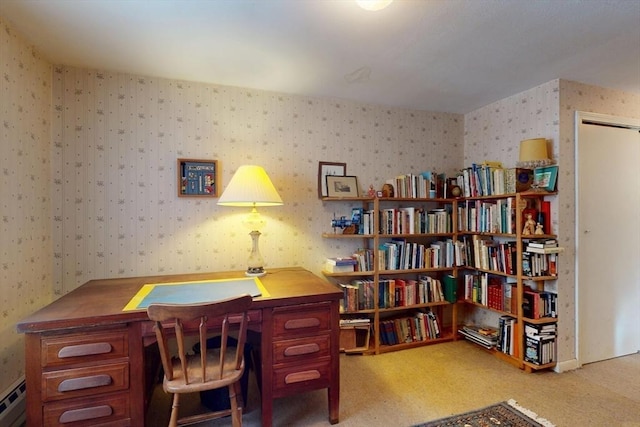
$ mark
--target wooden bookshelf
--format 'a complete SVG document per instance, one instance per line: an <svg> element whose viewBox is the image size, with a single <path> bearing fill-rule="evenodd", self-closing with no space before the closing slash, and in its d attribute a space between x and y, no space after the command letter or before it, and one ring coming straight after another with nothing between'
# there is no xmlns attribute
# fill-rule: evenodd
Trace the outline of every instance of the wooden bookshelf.
<svg viewBox="0 0 640 427"><path fill-rule="evenodd" d="M446 301L418 302L394 306L380 305L382 284L389 280L417 281L420 276L426 276L439 280L446 274L456 274L455 265L436 267L412 264L410 268L388 268L381 266L378 254L374 251L372 265L367 270L342 273L323 272L327 279L337 284L349 284L356 280L369 280L372 286L373 307L343 312L341 317L353 317L364 316L371 319L371 334L368 349L358 351L365 354L376 354L450 341L456 339L455 326L457 322L456 303ZM397 239L411 243L426 245L438 241L447 240L454 241L456 234L455 218L450 214L455 211L456 199L428 198L371 198L367 197L347 198L324 197L322 203L340 204L346 206L356 206L371 214L370 223L374 227L368 234L341 234L340 229L323 233L322 237L327 239L352 240L359 242L360 247L369 249L379 248L381 244ZM402 208L416 208L426 212L435 209L447 209L447 229L430 232L416 231L380 232L380 210ZM423 317L420 313L432 312L438 322L439 334L429 335L426 330L423 335L412 335L410 341L390 345L383 340L381 327L384 321L392 319L416 319ZM331 254L331 256L346 256L351 254Z"/></svg>

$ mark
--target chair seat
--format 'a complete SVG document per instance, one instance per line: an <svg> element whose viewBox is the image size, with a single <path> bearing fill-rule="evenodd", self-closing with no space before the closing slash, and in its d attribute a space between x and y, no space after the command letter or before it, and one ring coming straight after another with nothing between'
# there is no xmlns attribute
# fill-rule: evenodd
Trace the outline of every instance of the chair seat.
<svg viewBox="0 0 640 427"><path fill-rule="evenodd" d="M206 383L202 379L202 370L200 362L200 354L190 355L187 358L187 365L189 384L184 384L183 373L179 358L172 359L174 378L173 380L167 380L166 375L163 384L163 388L165 392L172 393L187 393L198 392L218 388L225 387L239 380L244 372L245 364L243 359L240 369L235 370L236 347L228 347L225 356L225 362L224 375L221 379L217 379L219 372L219 368L215 369L208 369L206 372ZM220 356L220 349L208 349L207 354L207 366L213 366L218 363Z"/></svg>

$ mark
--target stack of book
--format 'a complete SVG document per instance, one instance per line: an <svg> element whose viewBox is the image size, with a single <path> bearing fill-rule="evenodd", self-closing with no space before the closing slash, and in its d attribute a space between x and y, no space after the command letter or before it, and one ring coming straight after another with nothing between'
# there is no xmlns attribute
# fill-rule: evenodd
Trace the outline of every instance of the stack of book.
<svg viewBox="0 0 640 427"><path fill-rule="evenodd" d="M325 271L332 273L344 273L351 272L355 271L355 267L358 262L354 257L334 257L332 258L327 258L325 265Z"/></svg>
<svg viewBox="0 0 640 427"><path fill-rule="evenodd" d="M482 327L473 325L465 325L457 331L470 341L475 343L485 348L490 349L496 346L498 336L498 330L494 328L483 326Z"/></svg>
<svg viewBox="0 0 640 427"><path fill-rule="evenodd" d="M527 276L557 276L557 259L558 253L562 252L563 248L558 246L557 240L553 239L545 240L533 240L529 241L522 255L522 260L523 274Z"/></svg>
<svg viewBox="0 0 640 427"><path fill-rule="evenodd" d="M525 348L524 360L537 365L542 365L555 362L556 342L556 323L532 324L524 322L525 342L524 344Z"/></svg>
<svg viewBox="0 0 640 427"><path fill-rule="evenodd" d="M393 345L424 341L440 338L440 326L436 314L431 311L425 312L417 312L411 317L405 317L383 320L380 321L380 340L383 345Z"/></svg>
<svg viewBox="0 0 640 427"><path fill-rule="evenodd" d="M533 253L544 254L556 254L562 252L563 248L559 247L556 239L544 239L540 240L533 240L529 241L526 247L526 251Z"/></svg>
<svg viewBox="0 0 640 427"><path fill-rule="evenodd" d="M369 326L371 322L371 319L367 318L348 318L350 319L344 318L346 319L340 319L340 326L341 328L348 327L356 327Z"/></svg>
<svg viewBox="0 0 640 427"><path fill-rule="evenodd" d="M343 293L343 297L340 301L340 312L353 312L361 310L374 309L374 284L373 280L367 279L357 279L349 283L340 283L338 284Z"/></svg>

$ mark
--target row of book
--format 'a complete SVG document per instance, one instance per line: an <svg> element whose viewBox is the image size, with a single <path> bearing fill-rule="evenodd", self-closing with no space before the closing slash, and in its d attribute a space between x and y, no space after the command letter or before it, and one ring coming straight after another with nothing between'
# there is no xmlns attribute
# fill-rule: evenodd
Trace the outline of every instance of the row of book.
<svg viewBox="0 0 640 427"><path fill-rule="evenodd" d="M493 271L512 276L517 274L517 258L516 242L511 241L499 242L488 236L474 235L472 236L463 236L462 240L454 241L450 239L428 243L409 242L404 239L392 239L379 245L377 252L377 261L374 261L374 253L372 249L360 249L339 265L335 263L336 258L329 258L325 263L325 271L332 273L343 273L357 271L372 271L374 262L378 262L378 269L384 271L441 268L451 268L455 266L467 266L482 270ZM527 246L527 250L522 252L522 274L529 277L557 276L558 268L558 254L563 248L536 248ZM549 251L552 253L537 253L541 251Z"/></svg>
<svg viewBox="0 0 640 427"><path fill-rule="evenodd" d="M538 253L533 253L529 251L522 252L522 261L523 275L532 277L549 276L557 276L558 266L557 267L558 257L557 253L542 254Z"/></svg>
<svg viewBox="0 0 640 427"><path fill-rule="evenodd" d="M556 323L534 324L524 322L524 360L537 365L543 365L555 362L557 326Z"/></svg>
<svg viewBox="0 0 640 427"><path fill-rule="evenodd" d="M502 199L490 200L466 200L459 203L456 210L458 232L477 232L511 234L516 234L516 209L514 196ZM432 209L428 210L420 207L401 207L397 208L380 209L379 214L378 232L382 234L414 234L437 233L453 233L452 213L450 207ZM355 234L374 234L374 211L361 208L352 208L352 216L348 223L354 225ZM545 215L551 215L548 211Z"/></svg>
<svg viewBox="0 0 640 427"><path fill-rule="evenodd" d="M366 210L363 208L357 208L352 208L351 223L354 229L354 234L362 234L366 235L374 233L374 210Z"/></svg>
<svg viewBox="0 0 640 427"><path fill-rule="evenodd" d="M348 257L330 257L325 260L324 271L331 273L348 273L356 271L373 271L373 265L374 259L373 250L364 248L366 249L359 249L350 256Z"/></svg>
<svg viewBox="0 0 640 427"><path fill-rule="evenodd" d="M382 320L380 323L380 340L383 345L394 345L406 343L419 342L439 338L441 333L437 315L431 311L426 312L416 312L413 316Z"/></svg>
<svg viewBox="0 0 640 427"><path fill-rule="evenodd" d="M418 207L402 207L396 208L381 209L379 213L379 232L382 234L413 234L436 233L452 233L452 219L450 209L443 208L439 208L428 210Z"/></svg>
<svg viewBox="0 0 640 427"><path fill-rule="evenodd" d="M504 315L499 317L498 322L498 338L496 344L496 350L515 357L517 354L515 337L517 320L514 316Z"/></svg>
<svg viewBox="0 0 640 427"><path fill-rule="evenodd" d="M457 219L458 231L463 232L478 232L516 234L516 209L514 196L503 199L489 200L467 200L458 204L457 211Z"/></svg>
<svg viewBox="0 0 640 427"><path fill-rule="evenodd" d="M517 272L517 259L516 242L512 241L500 241L494 240L489 236L474 235L470 236L463 236L461 249L465 250L464 261L464 265L484 270L490 270L500 272L509 275L515 275Z"/></svg>
<svg viewBox="0 0 640 427"><path fill-rule="evenodd" d="M430 171L426 171L418 174L402 174L386 181L386 184L392 185L394 189L394 197L399 198L426 198L447 197L444 193L444 189L445 175Z"/></svg>
<svg viewBox="0 0 640 427"><path fill-rule="evenodd" d="M434 268L450 268L456 265L461 265L461 260L456 258L456 253L461 253L460 249L456 250L456 246L461 246L463 242L455 242L450 239L443 241L437 241L426 244L415 242L408 242L404 239L393 239L379 245L378 252L378 266L380 270L400 270Z"/></svg>
<svg viewBox="0 0 640 427"><path fill-rule="evenodd" d="M539 319L547 317L556 318L558 309L557 304L557 294L553 292L536 290L527 288L523 292L523 316L530 319Z"/></svg>
<svg viewBox="0 0 640 427"><path fill-rule="evenodd" d="M527 244L523 253L523 274L529 276L557 276L558 266L557 267L558 258L558 254L564 250L560 247L556 239L541 239L539 240L530 240Z"/></svg>
<svg viewBox="0 0 640 427"><path fill-rule="evenodd" d="M450 275L444 276L443 281L426 275L422 275L415 279L393 278L381 278L378 283L378 299L376 305L374 289L376 283L370 279L359 279L353 280L349 283L338 283L344 295L341 301L341 312L354 312L362 310L371 310L375 308L390 308L405 307L420 304L443 302L455 302L457 297L457 283L456 278Z"/></svg>
<svg viewBox="0 0 640 427"><path fill-rule="evenodd" d="M478 197L496 195L512 194L518 192L528 190L531 184L534 170L521 168L503 168L501 164L497 162L485 162L481 164L474 163L469 167L463 169L461 174L457 178L457 184L462 190L464 197Z"/></svg>
<svg viewBox="0 0 640 427"><path fill-rule="evenodd" d="M485 273L464 274L464 282L465 300L471 301L477 303L482 304L492 309L509 313L517 314L517 303L515 283L513 278L505 278Z"/></svg>
<svg viewBox="0 0 640 427"><path fill-rule="evenodd" d="M510 277L506 278L485 273L464 274L464 296L465 300L484 305L491 309L513 314L517 314L517 301L515 279ZM523 316L532 319L538 319L548 317L557 318L557 294L553 292L526 288L523 292Z"/></svg>

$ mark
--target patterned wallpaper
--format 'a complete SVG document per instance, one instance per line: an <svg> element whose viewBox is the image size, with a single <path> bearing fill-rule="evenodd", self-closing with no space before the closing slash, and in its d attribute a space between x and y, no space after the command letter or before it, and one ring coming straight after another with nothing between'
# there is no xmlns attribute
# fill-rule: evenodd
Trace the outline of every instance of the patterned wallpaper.
<svg viewBox="0 0 640 427"><path fill-rule="evenodd" d="M50 143L51 65L0 19L0 111L2 127L0 131L0 203L1 207L0 240L0 394L24 372L24 348L23 337L15 332L15 323L52 300L52 289L50 182Z"/></svg>
<svg viewBox="0 0 640 427"><path fill-rule="evenodd" d="M324 205L317 197L318 161L346 161L348 174L357 176L361 187L381 187L385 180L398 174L433 169L450 173L461 167L463 121L460 115L393 109L332 99L319 99L204 84L58 66L53 70L53 192L54 292L60 296L90 279L245 268L251 241L240 220L249 210L216 206L216 199L177 198L176 159L182 157L219 160L223 187L238 166L254 162L264 166L286 204L260 210L269 219L259 244L268 267L300 265L318 273L326 256L346 255L353 249L347 242L325 241L320 234L329 230L332 214L351 214L347 205Z"/></svg>
<svg viewBox="0 0 640 427"><path fill-rule="evenodd" d="M23 373L23 338L15 333L14 323L51 300L94 278L244 268L250 246L249 232L240 225L244 209L217 207L215 199L177 198L176 158L183 157L217 159L221 167L223 188L239 165L256 162L266 168L286 205L260 210L269 220L260 242L267 267L301 265L318 273L324 257L348 254L356 245L321 238L334 214L349 214L351 205L323 204L317 197L317 169L319 161L347 162L347 173L358 177L361 189L373 184L378 189L385 180L398 174L433 169L450 173L477 160L498 160L509 166L515 164L520 139L543 136L554 142L554 156L560 160L560 194L554 204L555 224L563 245L570 249L557 287L565 304L560 322L560 361L574 358L573 249L573 114L575 109L635 117L640 113L628 113L630 106L640 105L638 96L556 79L463 116L360 104L337 99L321 99L229 87L51 65L0 20L0 56L2 60L2 189L2 322L0 332L0 390L4 389ZM26 167L31 171L25 180L16 179Z"/></svg>

